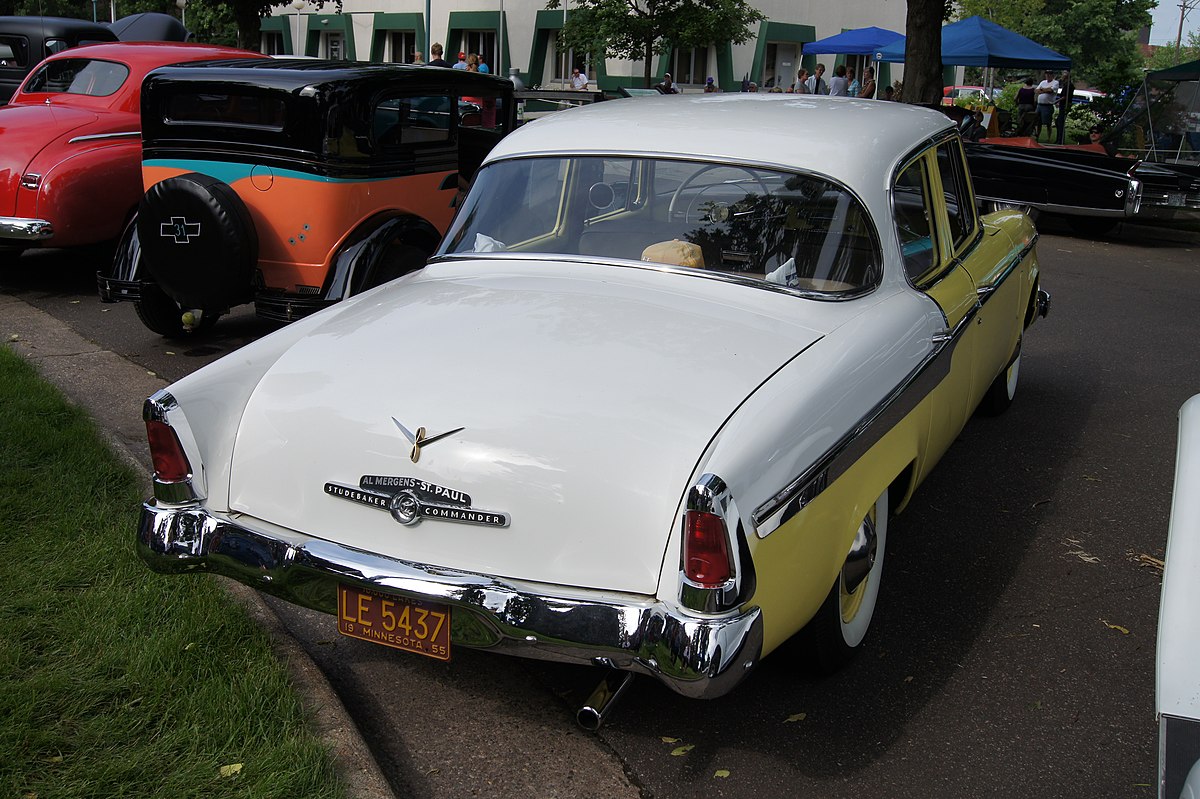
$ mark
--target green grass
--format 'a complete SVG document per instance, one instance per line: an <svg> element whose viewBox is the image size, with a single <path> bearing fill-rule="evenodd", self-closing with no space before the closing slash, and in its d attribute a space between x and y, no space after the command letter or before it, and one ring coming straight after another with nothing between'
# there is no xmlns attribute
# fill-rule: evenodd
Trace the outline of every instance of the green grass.
<svg viewBox="0 0 1200 799"><path fill-rule="evenodd" d="M137 476L109 451L84 413L70 405L6 347L0 347L0 796L31 799L72 797L337 797L343 794L326 750L307 729L305 713L264 633L208 577L167 577L150 572L135 555L133 545L142 492ZM221 766L243 764L235 777L220 776Z"/></svg>

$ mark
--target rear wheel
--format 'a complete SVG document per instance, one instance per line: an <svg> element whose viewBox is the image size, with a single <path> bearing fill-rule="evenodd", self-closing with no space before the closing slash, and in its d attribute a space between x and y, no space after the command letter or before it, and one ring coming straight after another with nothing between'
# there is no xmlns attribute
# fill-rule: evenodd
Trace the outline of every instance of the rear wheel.
<svg viewBox="0 0 1200 799"><path fill-rule="evenodd" d="M832 674L850 660L859 650L870 626L876 608L882 573L888 524L888 493L886 489L859 525L855 538L838 577L817 614L803 631L802 636L812 665L820 674Z"/></svg>
<svg viewBox="0 0 1200 799"><path fill-rule="evenodd" d="M428 249L404 241L396 240L391 242L381 251L378 261L374 264L363 290L372 288L424 267L431 253Z"/></svg>
<svg viewBox="0 0 1200 799"><path fill-rule="evenodd" d="M184 309L157 286L152 284L143 284L140 299L133 304L139 318L148 329L165 337L178 338L190 334L200 333L211 329L221 314L215 311L202 312L190 328L184 324Z"/></svg>

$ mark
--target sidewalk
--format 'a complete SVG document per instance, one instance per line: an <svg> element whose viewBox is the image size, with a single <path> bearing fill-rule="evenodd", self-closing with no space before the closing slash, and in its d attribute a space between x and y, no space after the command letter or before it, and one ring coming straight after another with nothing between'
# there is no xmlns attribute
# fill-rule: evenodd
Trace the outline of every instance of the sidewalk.
<svg viewBox="0 0 1200 799"><path fill-rule="evenodd" d="M148 477L151 469L141 412L142 401L167 384L163 379L85 339L49 315L17 299L0 294L0 334L11 349L37 367L42 376L89 413L116 453ZM396 799L360 732L318 667L284 629L277 616L254 590L232 581L222 580L229 592L270 635L278 657L286 664L295 686L304 699L316 732L330 747L348 796L358 799Z"/></svg>

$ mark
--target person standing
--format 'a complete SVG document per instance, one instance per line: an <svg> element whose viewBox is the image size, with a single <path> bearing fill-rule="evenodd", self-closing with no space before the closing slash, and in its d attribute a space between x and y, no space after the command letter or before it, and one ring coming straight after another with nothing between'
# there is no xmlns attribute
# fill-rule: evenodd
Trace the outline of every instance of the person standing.
<svg viewBox="0 0 1200 799"><path fill-rule="evenodd" d="M808 78L808 71L804 68L800 68L797 73L797 78L793 88L794 93L805 94L811 93L807 84Z"/></svg>
<svg viewBox="0 0 1200 799"><path fill-rule="evenodd" d="M813 75L807 79L808 94L823 95L828 94L828 85L823 79L823 75L826 69L824 64L818 63L815 68Z"/></svg>
<svg viewBox="0 0 1200 799"><path fill-rule="evenodd" d="M458 55L458 61L453 66L454 69L464 70L468 69L467 57L465 51L460 51Z"/></svg>
<svg viewBox="0 0 1200 799"><path fill-rule="evenodd" d="M478 58L478 72L485 74L490 74L490 69L487 64L485 58L484 54L479 54L477 58Z"/></svg>
<svg viewBox="0 0 1200 799"><path fill-rule="evenodd" d="M450 64L443 59L443 46L439 43L434 43L431 48L432 59L428 62L430 66L446 67L450 67Z"/></svg>
<svg viewBox="0 0 1200 799"><path fill-rule="evenodd" d="M848 92L847 88L848 84L846 77L846 69L845 65L839 65L835 68L834 77L829 81L828 96L847 96Z"/></svg>
<svg viewBox="0 0 1200 799"><path fill-rule="evenodd" d="M1035 139L1040 137L1042 128L1046 128L1047 134L1051 132L1053 114L1058 95L1059 85L1057 81L1053 79L1053 71L1045 70L1043 79L1038 85L1035 92L1038 115L1038 123L1035 129Z"/></svg>
<svg viewBox="0 0 1200 799"><path fill-rule="evenodd" d="M873 67L866 67L864 71L864 80L861 88L857 94L858 97L866 99L874 99L876 91L875 71Z"/></svg>
<svg viewBox="0 0 1200 799"><path fill-rule="evenodd" d="M852 67L847 67L846 72L846 78L848 82L847 95L851 97L858 97L861 90L861 85L856 76L856 70Z"/></svg>
<svg viewBox="0 0 1200 799"><path fill-rule="evenodd" d="M1055 121L1056 129L1056 143L1060 145L1065 144L1065 126L1072 103L1072 99L1074 91L1074 85L1069 71L1062 71L1060 78L1060 91L1057 104L1058 110Z"/></svg>

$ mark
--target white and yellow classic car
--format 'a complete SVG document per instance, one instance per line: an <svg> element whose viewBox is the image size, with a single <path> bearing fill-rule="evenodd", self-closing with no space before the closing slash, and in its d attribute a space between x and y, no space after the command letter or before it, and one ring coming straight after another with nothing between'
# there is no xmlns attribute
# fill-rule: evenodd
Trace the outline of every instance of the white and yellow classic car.
<svg viewBox="0 0 1200 799"><path fill-rule="evenodd" d="M1035 229L1019 211L978 215L959 137L944 114L894 103L789 95L711 94L611 101L556 114L522 127L499 143L482 167L438 252L426 267L259 340L154 395L144 408L154 462L154 497L144 505L138 551L157 571L213 571L329 614L341 633L424 656L448 659L460 646L602 667L606 677L579 717L596 728L629 675L646 674L687 697L716 697L733 689L761 659L800 632L815 664L831 671L862 646L879 596L888 526L976 409L1003 411L1016 391L1024 331L1049 307L1039 282Z"/></svg>

